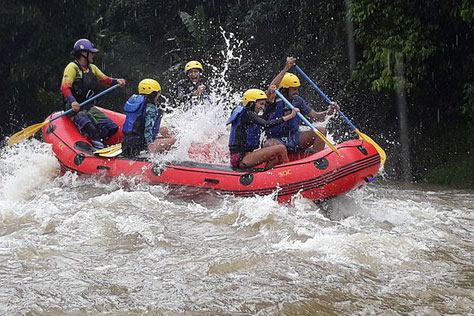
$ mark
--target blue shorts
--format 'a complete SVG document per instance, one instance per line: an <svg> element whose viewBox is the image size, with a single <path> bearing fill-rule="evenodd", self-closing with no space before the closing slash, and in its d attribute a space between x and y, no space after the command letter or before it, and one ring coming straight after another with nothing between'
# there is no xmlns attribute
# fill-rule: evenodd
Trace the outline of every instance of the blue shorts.
<svg viewBox="0 0 474 316"><path fill-rule="evenodd" d="M286 146L287 150L292 151L298 151L300 147L299 144L299 132L297 132L287 137L275 138L280 141Z"/></svg>

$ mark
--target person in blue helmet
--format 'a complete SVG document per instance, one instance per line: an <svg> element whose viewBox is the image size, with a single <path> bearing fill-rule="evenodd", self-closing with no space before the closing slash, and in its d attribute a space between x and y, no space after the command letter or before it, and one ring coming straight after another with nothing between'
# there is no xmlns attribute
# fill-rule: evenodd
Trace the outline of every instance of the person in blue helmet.
<svg viewBox="0 0 474 316"><path fill-rule="evenodd" d="M73 108L73 122L82 134L89 138L93 146L97 148L104 148L103 141L108 139L118 131L119 127L101 111L91 103L80 108L80 104L101 90L101 85L110 86L118 84L123 88L126 83L124 79L118 79L107 76L93 63L95 54L99 51L89 39L80 39L74 44L72 54L74 60L67 65L64 71L61 86L61 91L64 97L67 107Z"/></svg>
<svg viewBox="0 0 474 316"><path fill-rule="evenodd" d="M266 128L266 132L267 140L263 146L269 146L277 144L284 144L289 151L296 152L307 151L313 153L323 150L325 145L324 141L319 138L312 130L308 131L299 131L301 121L300 117L296 116L289 121L277 126ZM279 87L281 94L307 117L311 120L316 121L323 121L329 115L333 115L334 111L339 109L338 104L333 104L325 111L321 112L317 112L299 95L300 79L295 75L288 72L296 63L295 57L288 57L284 68L274 79L270 85L275 85ZM265 119L270 120L282 117L291 110L287 108L283 100L276 99L276 101L268 105L265 110L263 116ZM327 130L323 128L317 128L323 135L327 135Z"/></svg>
<svg viewBox="0 0 474 316"><path fill-rule="evenodd" d="M138 86L138 93L131 96L126 103L124 107L126 114L126 118L123 127L122 152L126 157L135 157L140 155L141 151L146 151L150 153L157 153L169 150L176 141L174 135L171 134L166 127L161 126L164 110L159 107L159 98L161 94L161 86L156 80L150 79L143 79Z"/></svg>
<svg viewBox="0 0 474 316"><path fill-rule="evenodd" d="M267 96L264 91L257 89L249 89L243 95L243 106L239 106L235 108L226 124L232 124L229 140L230 160L231 166L235 168L249 168L262 163L266 163L265 169L270 169L279 164L289 162L287 151L284 145L280 144L276 144L260 149L260 137L262 129L276 126L293 118L299 110L296 109L286 116L267 121L257 115L264 109L267 102ZM270 99L274 99L276 85L269 90Z"/></svg>

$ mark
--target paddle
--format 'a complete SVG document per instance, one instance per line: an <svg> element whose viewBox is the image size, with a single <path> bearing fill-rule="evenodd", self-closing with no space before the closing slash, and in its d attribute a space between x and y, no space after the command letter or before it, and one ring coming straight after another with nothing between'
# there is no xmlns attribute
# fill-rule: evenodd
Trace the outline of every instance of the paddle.
<svg viewBox="0 0 474 316"><path fill-rule="evenodd" d="M383 166L386 160L386 155L384 151L375 141L365 134L359 131L345 115L339 110L338 109L338 114L346 121L359 137L364 140L373 145L379 154L380 156L380 161ZM322 91L302 70L299 66L295 65L295 69L313 86L328 104L333 104L333 103Z"/></svg>
<svg viewBox="0 0 474 316"><path fill-rule="evenodd" d="M121 154L122 153L121 144L116 144L121 146L116 147L112 150L106 151L108 152L97 153L100 157L111 158L115 157ZM95 153L96 155L96 152L94 152Z"/></svg>
<svg viewBox="0 0 474 316"><path fill-rule="evenodd" d="M57 119L63 116L70 114L74 110L70 109L63 113L53 118L37 124L32 125L13 135L8 139L8 146L12 146L21 141L33 135L37 132L44 126ZM87 104L109 92L115 89L120 85L117 84L113 86L94 96L80 104L80 108Z"/></svg>
<svg viewBox="0 0 474 316"><path fill-rule="evenodd" d="M341 156L337 149L324 135L307 120L302 113L298 112L297 111L297 115L311 128L312 128L313 132L325 142L338 156ZM276 95L281 98L290 109L292 109L295 107L277 90L275 90Z"/></svg>
<svg viewBox="0 0 474 316"><path fill-rule="evenodd" d="M100 156L102 154L111 152L116 150L121 149L121 143L117 144L115 144L102 149L101 149L94 151L94 154L96 154Z"/></svg>

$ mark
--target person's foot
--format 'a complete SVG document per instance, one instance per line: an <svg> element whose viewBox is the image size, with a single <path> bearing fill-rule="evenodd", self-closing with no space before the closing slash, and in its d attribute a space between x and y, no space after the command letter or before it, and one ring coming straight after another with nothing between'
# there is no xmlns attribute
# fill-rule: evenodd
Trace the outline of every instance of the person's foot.
<svg viewBox="0 0 474 316"><path fill-rule="evenodd" d="M96 148L99 149L103 149L105 147L103 143L100 141L95 140L91 140L92 145Z"/></svg>

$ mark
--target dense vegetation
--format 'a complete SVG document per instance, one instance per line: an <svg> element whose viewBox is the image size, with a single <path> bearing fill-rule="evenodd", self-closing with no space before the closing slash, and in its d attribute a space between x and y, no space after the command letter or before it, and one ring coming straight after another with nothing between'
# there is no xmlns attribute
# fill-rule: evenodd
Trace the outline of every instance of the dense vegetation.
<svg viewBox="0 0 474 316"><path fill-rule="evenodd" d="M63 69L69 60L69 53L76 38L88 37L101 49L96 62L107 74L126 78L129 83L126 90L107 99L109 103L121 104L126 95L133 92L137 82L145 77L163 78L165 91L182 73L182 65L191 58L202 60L206 64L219 65L224 41L222 30L242 41L242 60L233 60L229 73L236 89L268 83L282 66L285 56L292 55L299 57L300 65L332 98L340 101L345 112L363 132L371 136L389 152L387 171L394 176L399 175L401 166L399 152L408 147L415 177L419 178L429 172L427 178L442 183L474 185L472 152L474 148L474 2L467 0L454 1L362 0L331 1L303 0L218 1L142 0L11 0L0 3L0 43L2 50L0 57L0 104L3 114L0 120L0 135L6 136L27 125L41 121L44 116L62 107L59 87ZM399 121L406 113L409 138L400 140ZM303 94L323 106L310 89L305 87ZM406 103L406 110L399 111L400 96Z"/></svg>

